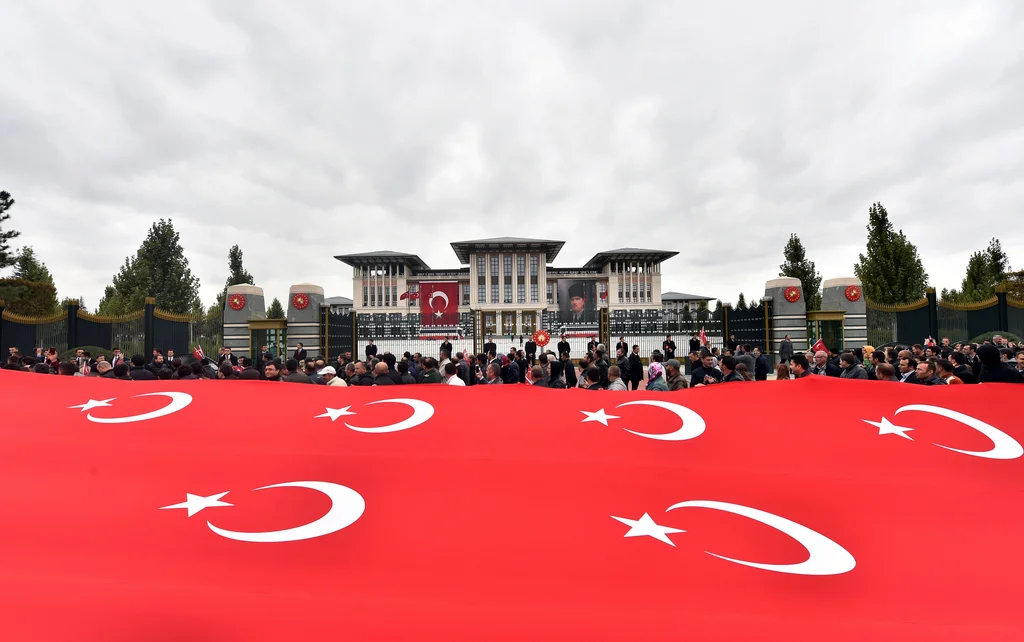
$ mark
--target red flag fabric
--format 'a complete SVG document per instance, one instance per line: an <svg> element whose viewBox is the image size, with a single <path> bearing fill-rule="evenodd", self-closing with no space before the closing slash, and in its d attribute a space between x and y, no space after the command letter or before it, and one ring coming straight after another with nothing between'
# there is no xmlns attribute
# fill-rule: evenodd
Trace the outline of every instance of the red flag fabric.
<svg viewBox="0 0 1024 642"><path fill-rule="evenodd" d="M410 293L407 291L401 294L399 298L401 299L399 300L406 300L409 296Z"/></svg>
<svg viewBox="0 0 1024 642"><path fill-rule="evenodd" d="M676 392L593 393L518 386L420 386L343 388L254 381L117 381L95 378L45 376L2 371L0 385L9 404L0 433L0 507L5 521L0 533L0 625L8 640L295 640L337 637L355 640L1024 640L1017 587L1022 575L1022 432L1006 384L930 387L816 377L794 381L722 384ZM737 421L736 407L778 408L777 421ZM791 410L829 407L826 423Z"/></svg>
<svg viewBox="0 0 1024 642"><path fill-rule="evenodd" d="M819 338L812 346L812 352L816 352L821 351L828 352L826 345L823 340Z"/></svg>
<svg viewBox="0 0 1024 642"><path fill-rule="evenodd" d="M708 343L708 340L705 331L704 327L702 325L699 335L699 340L701 345L705 345L705 347Z"/></svg>
<svg viewBox="0 0 1024 642"><path fill-rule="evenodd" d="M422 326L454 326L458 324L459 282L420 282L420 309Z"/></svg>
<svg viewBox="0 0 1024 642"><path fill-rule="evenodd" d="M200 345L194 348L193 354L194 358L201 361L204 357L204 353Z"/></svg>

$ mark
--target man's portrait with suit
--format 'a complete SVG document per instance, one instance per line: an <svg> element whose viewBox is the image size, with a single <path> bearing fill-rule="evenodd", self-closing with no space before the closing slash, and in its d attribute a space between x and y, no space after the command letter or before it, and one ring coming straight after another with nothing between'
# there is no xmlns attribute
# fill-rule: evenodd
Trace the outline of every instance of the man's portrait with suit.
<svg viewBox="0 0 1024 642"><path fill-rule="evenodd" d="M562 323L571 324L597 324L598 318L596 307L596 281L591 280L559 279L557 283L559 302L560 319Z"/></svg>

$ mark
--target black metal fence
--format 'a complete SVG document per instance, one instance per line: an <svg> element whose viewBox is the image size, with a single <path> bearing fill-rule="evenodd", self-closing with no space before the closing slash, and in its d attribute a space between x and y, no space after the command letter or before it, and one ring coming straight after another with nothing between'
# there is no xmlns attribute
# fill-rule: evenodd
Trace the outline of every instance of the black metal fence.
<svg viewBox="0 0 1024 642"><path fill-rule="evenodd" d="M174 350L177 355L189 354L198 345L208 355L215 354L222 341L222 325L219 319L208 320L202 315L178 315L157 309L154 299L147 299L144 309L126 315L116 316L93 315L82 311L76 302L57 314L49 317L28 317L11 313L0 302L0 344L6 348L15 347L23 354L29 355L34 353L35 348L57 348L60 353L79 346L91 346L107 350L118 348L126 355L141 354L147 357L155 347L163 351Z"/></svg>
<svg viewBox="0 0 1024 642"><path fill-rule="evenodd" d="M894 344L911 345L924 342L928 336L938 341L946 337L953 343L968 341L985 333L996 331L1007 331L1020 336L1024 329L1024 302L1007 296L1006 291L999 291L988 300L976 303L959 304L936 300L934 289L929 289L925 298L905 305L886 305L867 302L868 344L875 346Z"/></svg>

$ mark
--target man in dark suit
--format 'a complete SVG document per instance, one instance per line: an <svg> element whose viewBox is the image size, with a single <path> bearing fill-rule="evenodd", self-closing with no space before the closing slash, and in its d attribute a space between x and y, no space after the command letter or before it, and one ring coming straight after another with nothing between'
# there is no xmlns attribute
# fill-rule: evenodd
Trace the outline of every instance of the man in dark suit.
<svg viewBox="0 0 1024 642"><path fill-rule="evenodd" d="M587 352L589 353L595 350L599 344L596 336L593 336L587 344Z"/></svg>
<svg viewBox="0 0 1024 642"><path fill-rule="evenodd" d="M623 354L628 355L630 351L630 347L628 343L624 341L624 337L620 337L619 341L615 347L616 351L620 349L623 349ZM623 375L623 378L628 380L628 378Z"/></svg>
<svg viewBox="0 0 1024 642"><path fill-rule="evenodd" d="M301 362L305 360L307 356L307 352L304 348L302 342L296 344L296 348L293 357L296 361Z"/></svg>
<svg viewBox="0 0 1024 642"><path fill-rule="evenodd" d="M377 353L377 348L374 344L371 338L365 348L365 354L367 361L368 361L375 357Z"/></svg>
<svg viewBox="0 0 1024 642"><path fill-rule="evenodd" d="M115 348L112 353L111 364L112 368L126 361L119 348Z"/></svg>
<svg viewBox="0 0 1024 642"><path fill-rule="evenodd" d="M453 348L448 336L445 336L444 340L440 346L440 352L443 352L450 356L453 354Z"/></svg>
<svg viewBox="0 0 1024 642"><path fill-rule="evenodd" d="M492 337L488 335L487 340L483 346L483 352L486 354L492 353L497 354L497 349Z"/></svg>
<svg viewBox="0 0 1024 642"><path fill-rule="evenodd" d="M526 342L524 348L525 355L527 360L532 367L535 364L536 360L537 345L531 336Z"/></svg>
<svg viewBox="0 0 1024 642"><path fill-rule="evenodd" d="M675 355L676 345L672 339L671 335L667 335L666 339L663 343L663 351L666 361L670 359L674 359Z"/></svg>
<svg viewBox="0 0 1024 642"><path fill-rule="evenodd" d="M698 335L693 334L689 342L689 349L691 353L700 351L700 341Z"/></svg>
<svg viewBox="0 0 1024 642"><path fill-rule="evenodd" d="M586 289L583 282L575 282L568 289L568 303L567 318L563 318L563 321L569 323L588 323L592 322L592 310L587 306Z"/></svg>
<svg viewBox="0 0 1024 642"><path fill-rule="evenodd" d="M629 366L629 382L632 386L632 390L637 390L639 385L643 378L643 367L639 352L639 345L632 345L632 351L628 356Z"/></svg>
<svg viewBox="0 0 1024 642"><path fill-rule="evenodd" d="M559 355L566 353L570 353L570 345L566 339L565 335L563 333L560 338L560 341L557 345L557 351Z"/></svg>

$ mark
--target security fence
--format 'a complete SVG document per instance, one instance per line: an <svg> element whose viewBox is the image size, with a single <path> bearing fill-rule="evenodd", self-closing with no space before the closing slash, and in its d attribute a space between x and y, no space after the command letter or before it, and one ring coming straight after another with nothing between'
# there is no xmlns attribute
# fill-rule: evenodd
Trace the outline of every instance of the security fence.
<svg viewBox="0 0 1024 642"><path fill-rule="evenodd" d="M929 288L925 297L917 301L902 305L889 305L867 302L868 344L875 346L894 344L911 345L924 342L929 336L938 341L947 337L951 343L965 342L988 332L1007 331L1019 336L1024 329L1024 302L1008 296L1002 288L998 288L994 296L981 302L963 304L937 300L934 289Z"/></svg>

